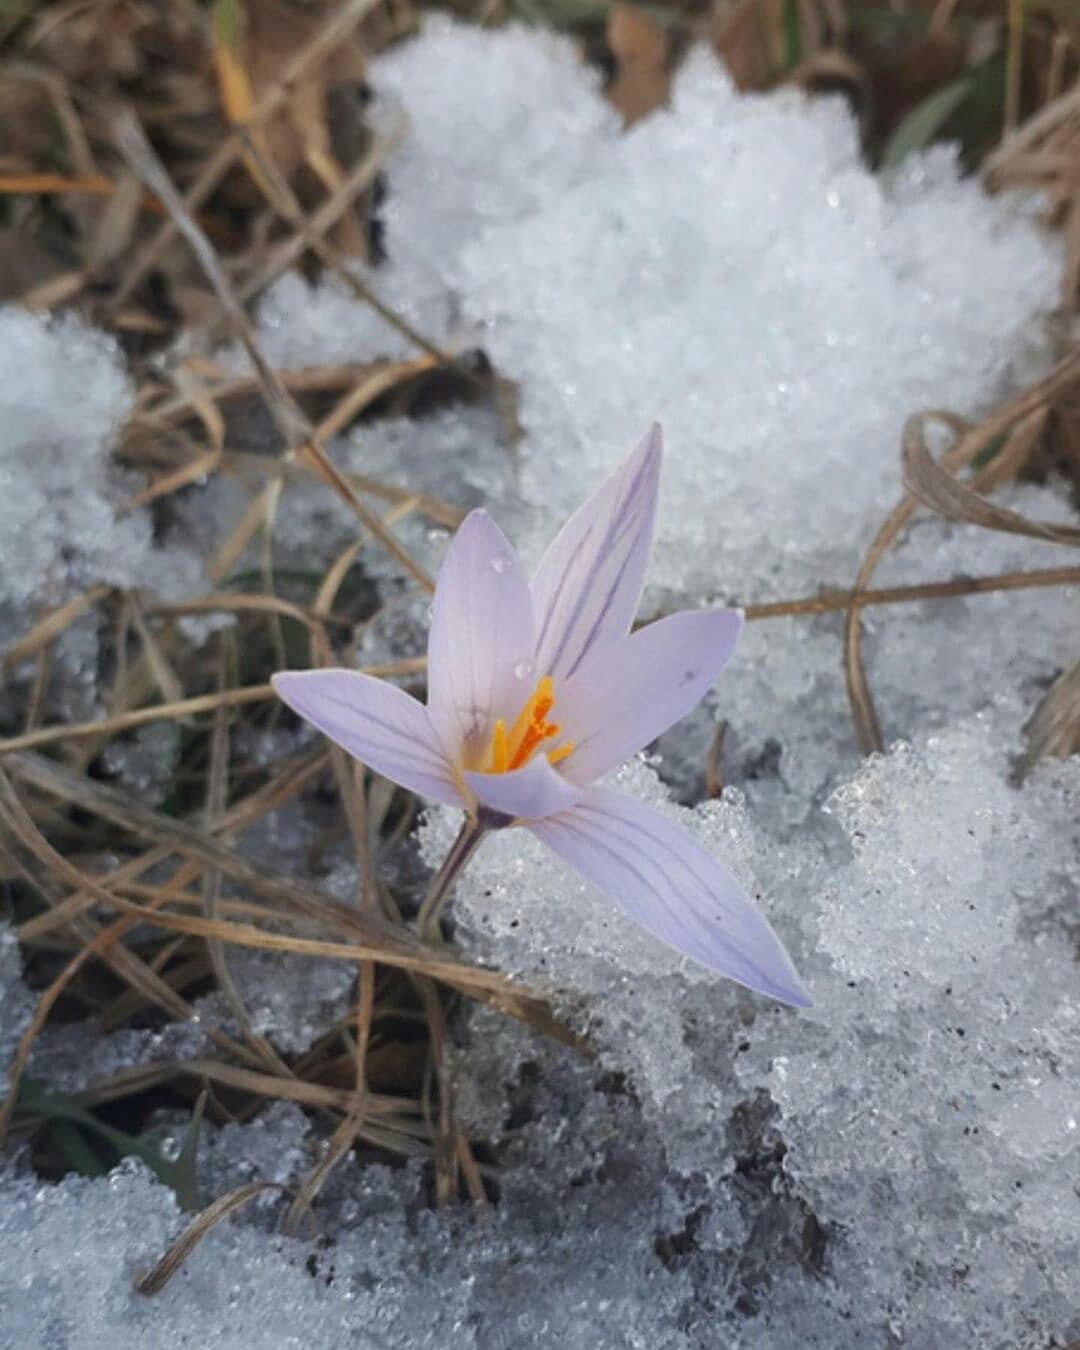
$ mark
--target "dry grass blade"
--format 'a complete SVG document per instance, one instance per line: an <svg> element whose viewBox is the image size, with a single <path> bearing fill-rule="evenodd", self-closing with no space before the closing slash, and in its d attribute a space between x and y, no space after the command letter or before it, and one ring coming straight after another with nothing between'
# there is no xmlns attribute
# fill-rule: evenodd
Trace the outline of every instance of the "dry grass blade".
<svg viewBox="0 0 1080 1350"><path fill-rule="evenodd" d="M13 752L28 750L66 740L107 736L155 721L185 718L197 713L213 711L220 707L230 707L268 701L277 697L271 684L225 690L217 693L196 696L171 703L136 709L101 720L40 728L14 737L0 740L0 757ZM360 667L361 672L384 678L398 677L421 672L427 664L423 658L405 658L396 662Z"/></svg>
<svg viewBox="0 0 1080 1350"><path fill-rule="evenodd" d="M140 918L168 928L168 917L159 915L156 907L173 899L171 886L161 886L150 906L139 906L115 896L53 849L25 810L6 775L0 769L0 822L4 822L10 838L29 850L42 865L111 908L123 910L123 916L103 931L86 919L73 920L72 927L85 944L41 997L30 1023L20 1039L9 1073L9 1094L0 1112L0 1144L4 1137L33 1042L60 994L89 957L97 954L107 961L120 977L175 1018L185 1021L194 1011L157 972L120 944L120 940ZM210 1034L218 1045L242 1058L246 1052L225 1033L213 1028Z"/></svg>
<svg viewBox="0 0 1080 1350"><path fill-rule="evenodd" d="M362 1129L366 1104L365 1097L361 1096L350 1113L338 1126L327 1143L325 1154L318 1164L308 1175L297 1191L282 1222L282 1230L288 1235L294 1235L301 1222L310 1209L331 1172L349 1151Z"/></svg>
<svg viewBox="0 0 1080 1350"><path fill-rule="evenodd" d="M143 425L155 436L198 413L196 394L214 409L221 403L258 393L259 386L255 375L249 370L235 371L226 369L209 360L193 358L173 376L179 392L166 394L147 390L143 403L137 407L132 420L135 426ZM319 364L278 368L278 378L293 393L325 392L351 387L371 369L372 362ZM209 383L198 386L192 377L194 372ZM186 378L181 378L179 372L187 370Z"/></svg>
<svg viewBox="0 0 1080 1350"><path fill-rule="evenodd" d="M209 1205L185 1230L156 1265L135 1282L136 1291L145 1295L153 1295L160 1292L179 1269L198 1243L223 1219L240 1209L257 1196L269 1190L280 1191L286 1189L275 1183L262 1181L245 1184L220 1197Z"/></svg>
<svg viewBox="0 0 1080 1350"><path fill-rule="evenodd" d="M325 1155L302 1183L285 1217L283 1227L286 1233L294 1232L316 1198L333 1170L349 1151L363 1130L368 1109L367 1056L370 1041L375 989L375 967L370 961L359 966L355 1042L353 1048L356 1090L352 1107L328 1143ZM346 819L353 841L353 850L360 881L358 899L358 908L369 911L375 892L371 870L371 851L368 840L368 817L363 785L363 769L335 745L331 750L330 757ZM316 608L323 609L333 604L343 572L332 566L324 577L316 598ZM316 626L311 630L310 643L313 664L328 664L332 656L324 627Z"/></svg>
<svg viewBox="0 0 1080 1350"><path fill-rule="evenodd" d="M358 541L344 548L325 573L313 606L315 613L322 617L327 616L350 568L358 555L361 546Z"/></svg>
<svg viewBox="0 0 1080 1350"><path fill-rule="evenodd" d="M608 10L605 37L615 64L615 73L605 92L608 99L621 114L628 127L667 101L671 81L670 42L667 33L645 14L631 5L618 2Z"/></svg>
<svg viewBox="0 0 1080 1350"><path fill-rule="evenodd" d="M1017 767L1017 778L1023 780L1038 760L1045 756L1064 758L1080 750L1080 660L1069 667L1056 679L1039 704L1026 729L1026 748Z"/></svg>
<svg viewBox="0 0 1080 1350"><path fill-rule="evenodd" d="M443 1208L457 1199L459 1175L464 1177L472 1201L480 1208L487 1204L486 1193L469 1144L456 1119L453 1106L453 1085L447 1063L447 1029L445 1015L437 990L431 980L415 976L413 983L424 1007L429 1029L431 1074L438 1083L438 1109L435 1124L434 1154L436 1203Z"/></svg>
<svg viewBox="0 0 1080 1350"><path fill-rule="evenodd" d="M19 1039L13 1059L8 1069L8 1093L0 1107L0 1146L3 1145L17 1099L19 1085L35 1039L44 1026L53 1007L75 976L92 957L108 958L119 949L132 962L138 961L118 945L125 934L135 926L139 916L128 913L85 942L40 997L32 1018ZM186 1019L191 1010L185 1001L175 996L177 1007L166 1007L169 1012ZM6 792L8 784L0 771L0 785ZM168 893L162 890L156 903L163 903ZM228 1044L228 1037L219 1034L217 1041ZM138 987L138 982L132 979L132 984ZM168 994L173 992L165 985ZM121 975L128 974L121 968Z"/></svg>
<svg viewBox="0 0 1080 1350"><path fill-rule="evenodd" d="M300 759L291 771L284 771L272 782L236 804L208 826L211 832L227 837L280 806L301 791L314 775L322 772L328 752L320 747ZM172 848L166 845L152 849L129 862L114 869L100 882L108 888L130 889L134 894L152 897L161 893L161 887L141 887L136 879L172 856ZM93 896L84 892L76 892L44 914L25 921L18 929L21 942L35 942L58 927L68 924L73 916L93 904ZM170 883L170 888L183 887L198 878L201 867L199 863L187 863L180 868ZM184 903L185 893L179 889L174 898L177 903ZM229 902L234 908L239 902Z"/></svg>
<svg viewBox="0 0 1080 1350"><path fill-rule="evenodd" d="M109 264L114 262L125 253L135 232L138 214L142 206L143 192L138 180L128 173L121 176L113 191L108 197L105 209L85 249L84 271L88 280L94 280Z"/></svg>
<svg viewBox="0 0 1080 1350"><path fill-rule="evenodd" d="M213 289L236 335L242 341L255 370L270 413L284 438L290 443L304 438L310 432L306 420L264 356L256 341L249 321L229 282L210 242L189 211L171 178L147 139L131 108L119 108L108 119L117 148L134 173L160 197L179 234L184 238Z"/></svg>
<svg viewBox="0 0 1080 1350"><path fill-rule="evenodd" d="M72 1095L80 1105L93 1106L141 1094L148 1089L182 1077L223 1085L243 1093L271 1099L283 1098L315 1110L347 1115L355 1101L355 1095L350 1091L295 1077L285 1078L217 1060L202 1057L181 1061L168 1061L128 1066ZM385 1126L420 1137L425 1134L424 1128L418 1118L416 1100L371 1092L367 1108L370 1116Z"/></svg>
<svg viewBox="0 0 1080 1350"><path fill-rule="evenodd" d="M723 791L723 766L722 761L723 747L728 727L727 719L721 719L716 726L706 754L704 767L705 795L710 799L720 797Z"/></svg>
<svg viewBox="0 0 1080 1350"><path fill-rule="evenodd" d="M47 878L60 878L77 889L85 889L109 902L110 894L52 847L37 828L13 788L6 774L0 769L0 823L4 824L11 847L22 847L43 869ZM183 1019L190 1011L184 1000L143 961L123 946L102 948L105 958L120 977L138 989L151 1001L159 1005L172 1016ZM98 937L99 926L87 917L72 921L72 928L85 942ZM53 884L43 880L38 889L52 900ZM113 901L113 907L131 909L125 902Z"/></svg>
<svg viewBox="0 0 1080 1350"><path fill-rule="evenodd" d="M883 740L862 657L859 595L866 590L876 568L888 549L915 512L916 504L913 498L905 496L894 508L879 529L856 575L851 602L846 612L843 640L843 658L846 686L852 715L857 747L862 755L882 751ZM941 419L958 430L964 425L947 414L940 414Z"/></svg>
<svg viewBox="0 0 1080 1350"><path fill-rule="evenodd" d="M42 728L0 741L0 756L16 751L31 749L65 740L107 736L155 721L185 718L197 713L211 711L221 706L233 706L267 701L276 697L270 684L235 689L179 700L174 703L136 709L101 720Z"/></svg>
<svg viewBox="0 0 1080 1350"><path fill-rule="evenodd" d="M432 358L424 357L408 361L379 363L358 370L348 393L316 428L316 435L322 440L328 439L347 426L360 412L391 391L435 369L437 365ZM396 505L412 504L432 521L449 529L456 529L466 514L464 509L426 493L420 493L353 471L342 475L351 487L374 498ZM223 467L245 477L267 474L266 458L229 450L222 458ZM292 465L274 466L273 473L289 476L295 470ZM310 465L302 463L294 467L309 475L314 472Z"/></svg>
<svg viewBox="0 0 1080 1350"><path fill-rule="evenodd" d="M1027 466L1036 452L1050 420L1050 407L1044 405L1018 421L1009 433L1001 450L980 468L972 481L980 491L990 492L1016 479Z"/></svg>
<svg viewBox="0 0 1080 1350"><path fill-rule="evenodd" d="M128 595L133 626L139 638L148 669L154 683L167 704L181 701L183 697L183 685L157 638L147 623L139 596L133 592Z"/></svg>
<svg viewBox="0 0 1080 1350"><path fill-rule="evenodd" d="M387 933L369 934L368 940L353 943L289 936L250 925L157 911L148 906L138 905L118 895L102 891L99 898L150 926L186 935L213 939L242 947L355 962L375 961L408 971L422 971L457 986L502 989L510 983L497 973L469 965L461 960L425 947L417 941L415 947L407 941L407 930L388 929ZM292 885L282 879L277 884L289 891Z"/></svg>
<svg viewBox="0 0 1080 1350"><path fill-rule="evenodd" d="M8 646L3 655L2 666L8 669L33 656L79 618L110 593L110 586L100 585L87 590L51 612L40 620L20 638Z"/></svg>
<svg viewBox="0 0 1080 1350"><path fill-rule="evenodd" d="M982 167L982 174L992 186L998 185L999 179L1015 166L1019 158L1027 153L1058 129L1071 123L1080 113L1080 81L1073 87L1049 104L1004 138L998 148L987 157Z"/></svg>
<svg viewBox="0 0 1080 1350"><path fill-rule="evenodd" d="M1080 585L1080 566L1011 572L857 591L825 591L819 595L743 606L744 617L748 622L800 615L823 614L855 608L860 609L938 599L956 598L1006 591Z"/></svg>
<svg viewBox="0 0 1080 1350"><path fill-rule="evenodd" d="M13 1059L7 1069L8 1087L7 1093L0 1105L0 1147L4 1146L18 1095L18 1088L34 1042L60 996L73 978L87 962L117 940L115 929L107 929L81 948L40 997L31 1020L20 1036ZM127 927L134 927L134 920L129 920Z"/></svg>
<svg viewBox="0 0 1080 1350"><path fill-rule="evenodd" d="M1069 91L1055 98L1021 128L1010 135L984 165L985 178L989 186L1035 188L1043 193L1054 219L1063 225L1065 244L1065 262L1062 278L1062 302L1067 311L1075 308L1080 282L1080 183L1076 172L1077 156L1080 151L1080 86L1079 82ZM1020 7L1010 0L1010 13ZM1054 81L1060 73L1060 69L1050 72Z"/></svg>
<svg viewBox="0 0 1080 1350"><path fill-rule="evenodd" d="M61 130L66 151L77 177L94 180L100 178L85 129L77 112L64 77L56 72L33 62L21 61L9 61L4 64L3 74L10 79L24 81L38 85L46 92Z"/></svg>
<svg viewBox="0 0 1080 1350"><path fill-rule="evenodd" d="M254 927L162 913L122 899L60 858L60 863L74 889L90 891L109 908L122 910L165 930L197 936L213 936L239 945L361 962L370 960L431 976L464 990L488 990L508 997L511 1004L524 1000L543 1001L501 975L454 957L446 948L427 945L411 932L372 913L361 912L298 880L283 877L224 846L200 830L155 811L107 786L96 784L40 757L21 753L10 758L8 771L38 790L76 804L80 808L118 823L158 845L168 841L174 849L221 869L240 884L329 931L353 934L357 942L349 943L284 937Z"/></svg>
<svg viewBox="0 0 1080 1350"><path fill-rule="evenodd" d="M354 269L348 266L336 248L312 225L286 179L255 139L244 131L247 148L251 159L258 172L258 181L270 204L305 242L311 250L356 296L373 309L396 331L439 363L453 367L472 382L482 383L474 373L458 363L455 357L445 352L428 339L395 310L380 299L357 275Z"/></svg>
<svg viewBox="0 0 1080 1350"><path fill-rule="evenodd" d="M220 583L231 571L265 520L279 489L280 475L276 475L263 485L259 491L252 496L243 512L206 566L206 573L213 581Z"/></svg>
<svg viewBox="0 0 1080 1350"><path fill-rule="evenodd" d="M862 657L859 596L867 590L879 562L916 510L916 499L907 494L893 509L878 531L856 575L852 601L846 613L843 650L845 679L858 747L864 755L883 749L881 732ZM1014 396L976 427L972 428L954 414L938 410L921 414L923 421L932 419L940 422L956 435L956 441L942 459L942 468L955 471L969 464L998 438L1026 421L1074 386L1080 373L1080 350L1072 350L1041 380Z"/></svg>
<svg viewBox="0 0 1080 1350"><path fill-rule="evenodd" d="M916 416L908 419L902 435L902 462L904 484L915 499L947 519L973 524L988 529L1021 535L1061 544L1080 545L1080 527L1029 520L1018 513L988 501L980 494L959 481L934 458L926 444L922 417Z"/></svg>
<svg viewBox="0 0 1080 1350"><path fill-rule="evenodd" d="M165 617L176 617L203 613L224 612L256 614L271 614L292 619L308 628L327 622L352 627L354 620L342 614L316 611L272 595L214 592L181 602L155 602L146 607L147 614Z"/></svg>
<svg viewBox="0 0 1080 1350"><path fill-rule="evenodd" d="M260 123L272 116L287 102L296 83L309 71L324 61L328 54L345 41L362 20L378 8L380 0L345 0L285 66L276 81L262 93L255 103L249 125ZM234 131L217 149L203 167L186 194L186 208L192 212L204 203L230 168L241 156L243 149L242 139ZM135 260L110 303L110 312L115 314L129 298L135 288L160 261L175 237L178 225L171 219L165 223Z"/></svg>
<svg viewBox="0 0 1080 1350"><path fill-rule="evenodd" d="M94 904L94 897L83 891L76 891L47 911L24 921L17 929L20 942L27 944L40 943L51 934L68 926L71 920ZM110 887L138 885L137 878L167 860L172 855L168 847L150 850L139 857L113 870L102 882ZM158 888L148 887L147 892L156 893Z"/></svg>
<svg viewBox="0 0 1080 1350"><path fill-rule="evenodd" d="M191 484L199 482L215 472L220 466L222 457L220 451L210 450L198 454L185 465L157 479L122 502L116 509L117 515L121 515L177 492Z"/></svg>
<svg viewBox="0 0 1080 1350"><path fill-rule="evenodd" d="M287 1077L291 1071L263 1035L256 1033L244 1001L229 969L223 946L216 939L208 938L206 943L212 968L223 996L228 1003L244 1041L268 1068ZM206 815L208 824L225 813L228 795L229 727L226 708L219 707L215 715L210 745L210 767L207 791ZM222 874L220 868L210 867L204 870L202 894L204 912L207 919L216 921L221 894Z"/></svg>
<svg viewBox="0 0 1080 1350"><path fill-rule="evenodd" d="M196 223L130 109L121 109L112 116L111 123L116 145L132 169L160 199L195 256L254 367L267 408L287 445L292 447L286 458L306 454L318 471L352 509L363 526L423 589L430 592L434 589L432 581L376 515L362 501L328 459L310 423L262 353L251 324L237 298L206 235Z"/></svg>
<svg viewBox="0 0 1080 1350"><path fill-rule="evenodd" d="M324 235L346 212L358 196L372 185L382 164L403 139L407 123L401 119L388 132L376 138L370 150L349 172L344 179L310 216L311 230L318 235ZM308 248L306 234L301 232L275 246L263 264L244 283L240 290L240 298L246 302L263 290L283 272L297 262Z"/></svg>
<svg viewBox="0 0 1080 1350"><path fill-rule="evenodd" d="M319 424L315 431L316 440L322 442L338 434L375 400L400 384L434 369L436 364L430 356L424 356L408 361L388 363L369 374L338 402L335 407ZM333 470L335 477L329 480L343 495L352 491L346 479ZM330 467L328 461L322 465L315 466L315 470L324 476ZM394 498L398 501L413 494L403 493Z"/></svg>
<svg viewBox="0 0 1080 1350"><path fill-rule="evenodd" d="M8 768L23 781L160 844L167 840L175 851L191 854L206 866L219 869L237 881L332 931L355 933L363 943L362 949L329 943L334 952L321 950L328 944L290 939L250 929L250 944L274 950L297 950L362 959L408 953L415 956L425 951L422 943L412 934L371 915L364 915L301 882L288 880L224 846L205 831L163 815L110 787L91 783L81 776L36 756L20 754L11 759ZM55 853L35 829L5 775L0 770L0 802L18 811L36 846L44 852L75 890L89 892L109 907L123 909L178 932L219 935L226 941L235 941L242 926L153 914L113 893Z"/></svg>

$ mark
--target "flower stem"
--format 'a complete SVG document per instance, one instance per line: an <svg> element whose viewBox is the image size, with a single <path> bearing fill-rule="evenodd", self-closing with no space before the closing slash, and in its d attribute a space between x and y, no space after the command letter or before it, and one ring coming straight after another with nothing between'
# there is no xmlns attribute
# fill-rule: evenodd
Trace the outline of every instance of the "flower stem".
<svg viewBox="0 0 1080 1350"><path fill-rule="evenodd" d="M468 816L441 866L432 878L419 911L418 922L421 936L427 940L438 939L440 918L455 882L470 858L488 832L489 827Z"/></svg>

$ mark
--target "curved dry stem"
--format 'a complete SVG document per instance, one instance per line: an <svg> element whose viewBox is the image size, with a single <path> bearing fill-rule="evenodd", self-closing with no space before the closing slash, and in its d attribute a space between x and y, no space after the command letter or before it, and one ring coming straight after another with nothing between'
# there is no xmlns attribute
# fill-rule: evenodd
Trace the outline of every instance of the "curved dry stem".
<svg viewBox="0 0 1080 1350"><path fill-rule="evenodd" d="M1059 544L1080 546L1080 527L1057 523L1033 520L988 500L977 491L959 480L933 457L926 442L921 418L914 417L905 424L902 437L902 465L904 482L912 497L945 519L975 525L984 529L1016 534Z"/></svg>
<svg viewBox="0 0 1080 1350"><path fill-rule="evenodd" d="M1026 420L1046 407L1080 377L1080 348L1063 358L1046 377L1012 397L974 429L956 415L942 410L931 410L918 415L919 426L936 420L952 431L957 440L940 460L943 470L956 471L968 465L998 437L1011 431L1027 440L1031 432ZM864 755L883 749L879 720L874 707L861 650L860 610L862 597L882 557L917 508L917 500L909 493L898 502L878 531L856 575L852 596L846 615L843 645L845 678L858 747Z"/></svg>

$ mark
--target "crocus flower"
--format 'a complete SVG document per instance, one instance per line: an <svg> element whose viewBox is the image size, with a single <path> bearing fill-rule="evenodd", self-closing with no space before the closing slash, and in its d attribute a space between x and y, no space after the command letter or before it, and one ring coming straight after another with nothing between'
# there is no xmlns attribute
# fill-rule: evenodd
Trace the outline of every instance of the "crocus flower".
<svg viewBox="0 0 1080 1350"><path fill-rule="evenodd" d="M655 517L662 450L660 430L655 426L624 463L565 524L530 579L501 531L484 510L470 512L450 544L438 577L428 644L428 699L426 707L394 685L346 668L279 673L273 687L289 706L357 759L402 786L439 802L463 808L479 830L523 825L653 935L702 964L773 998L804 1007L810 1002L776 934L723 867L686 832L651 807L596 782L685 715L698 702L732 653L742 622L738 611L717 609L680 612L630 632L639 603Z"/></svg>

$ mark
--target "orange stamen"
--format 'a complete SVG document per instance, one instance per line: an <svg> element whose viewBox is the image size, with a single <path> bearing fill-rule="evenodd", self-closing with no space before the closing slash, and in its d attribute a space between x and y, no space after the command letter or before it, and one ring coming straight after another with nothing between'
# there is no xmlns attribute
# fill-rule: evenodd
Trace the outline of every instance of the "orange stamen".
<svg viewBox="0 0 1080 1350"><path fill-rule="evenodd" d="M547 717L554 704L553 680L549 675L539 680L533 692L525 703L509 730L501 718L494 723L491 740L484 762L486 772L503 773L518 769L527 764L538 747L558 736L562 730L558 724L548 722ZM569 743L548 753L549 762L558 764L573 751L573 744Z"/></svg>
<svg viewBox="0 0 1080 1350"><path fill-rule="evenodd" d="M533 752L542 741L550 739L558 734L560 729L558 726L541 721L529 727L521 743L516 750L510 760L509 769L513 770L521 767L527 763Z"/></svg>

